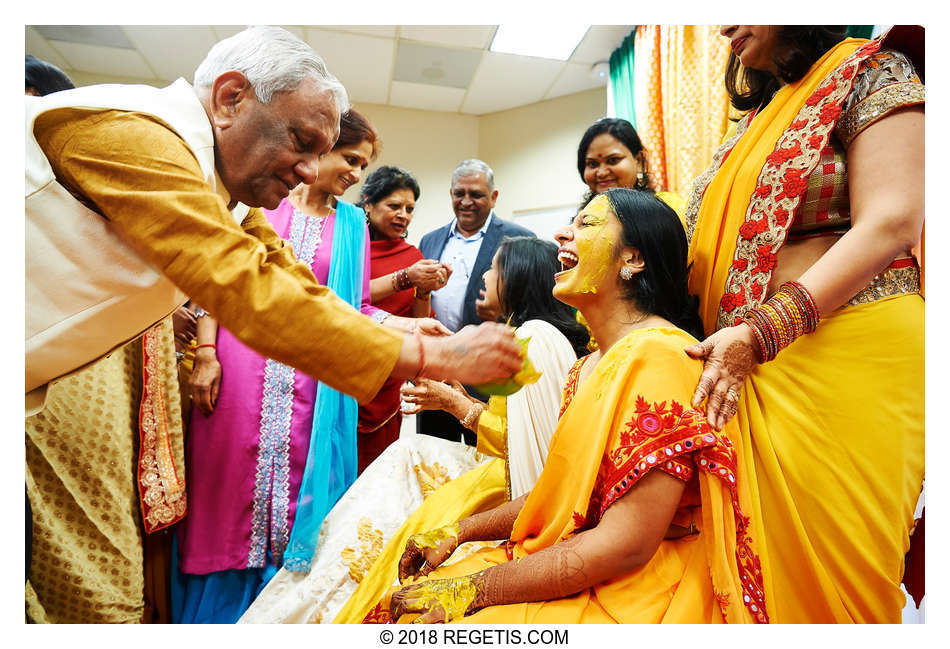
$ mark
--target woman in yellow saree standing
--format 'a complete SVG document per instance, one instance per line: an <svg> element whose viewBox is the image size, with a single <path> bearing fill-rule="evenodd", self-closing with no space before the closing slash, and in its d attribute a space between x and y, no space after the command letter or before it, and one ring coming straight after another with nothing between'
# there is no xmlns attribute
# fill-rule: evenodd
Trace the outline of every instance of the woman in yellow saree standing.
<svg viewBox="0 0 950 649"><path fill-rule="evenodd" d="M910 527L923 473L924 428L923 397L923 301L918 293L919 271L909 251L920 238L923 219L923 87L908 54L923 50L923 35L896 28L879 40L842 39L844 34L823 26L723 26L733 50L725 81L735 107L750 111L715 156L711 168L695 182L686 213L691 262L690 291L700 297L700 315L709 338L686 351L707 363L692 402L697 407L704 398L709 423L720 428L733 417L752 453L744 459L749 484L757 486L756 508L749 512L768 532L762 566L768 613L777 622L899 622L904 596L899 589Z"/></svg>
<svg viewBox="0 0 950 649"><path fill-rule="evenodd" d="M571 225L557 232L563 271L555 275L555 297L581 310L601 348L578 362L568 378L564 407L541 476L528 494L499 507L410 539L399 563L399 578L426 577L381 600L365 621L387 621L417 614L422 622L457 620L476 623L768 622L757 543L763 531L745 509L751 495L741 468L743 453L734 423L717 432L688 404L702 367L683 353L683 347L696 339L683 328L701 333L695 303L686 293L686 237L676 213L649 192L612 188L582 210ZM454 563L441 565L461 543L504 540Z"/></svg>

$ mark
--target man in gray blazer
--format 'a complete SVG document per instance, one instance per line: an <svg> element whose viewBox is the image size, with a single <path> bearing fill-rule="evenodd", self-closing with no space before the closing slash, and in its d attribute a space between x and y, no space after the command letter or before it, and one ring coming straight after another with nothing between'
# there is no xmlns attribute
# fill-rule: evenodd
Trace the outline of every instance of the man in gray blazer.
<svg viewBox="0 0 950 649"><path fill-rule="evenodd" d="M478 159L469 159L460 163L453 172L450 193L455 219L446 225L426 234L422 239L419 248L426 258L437 260L449 266L452 271L445 286L432 292L432 307L438 320L454 332L469 324L478 324L484 319L495 319L478 302L483 285L482 275L488 270L499 243L504 237L535 236L530 230L501 219L493 211L499 193L494 184L494 175L490 166ZM417 417L419 432L457 441L462 436L466 442L475 445L475 435L463 427L450 415L441 411L422 411Z"/></svg>

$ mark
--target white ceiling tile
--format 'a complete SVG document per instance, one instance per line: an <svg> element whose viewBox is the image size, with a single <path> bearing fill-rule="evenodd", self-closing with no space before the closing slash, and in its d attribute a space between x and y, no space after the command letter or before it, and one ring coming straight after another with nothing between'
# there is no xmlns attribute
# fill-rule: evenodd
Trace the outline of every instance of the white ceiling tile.
<svg viewBox="0 0 950 649"><path fill-rule="evenodd" d="M487 48L494 33L496 26L492 25L482 26L471 25L453 26L442 26L424 25L422 26L402 26L400 33L401 38L458 47L467 47L481 49Z"/></svg>
<svg viewBox="0 0 950 649"><path fill-rule="evenodd" d="M91 45L51 41L51 45L61 52L63 56L69 60L72 67L77 70L120 77L132 77L142 79L148 79L157 78L138 51Z"/></svg>
<svg viewBox="0 0 950 649"><path fill-rule="evenodd" d="M486 52L471 85L461 111L465 113L480 114L502 110L535 102L541 100L566 63L558 61L490 52Z"/></svg>
<svg viewBox="0 0 950 649"><path fill-rule="evenodd" d="M606 79L595 79L590 72L591 66L587 64L568 63L544 98L548 99L584 91L597 87L607 87Z"/></svg>
<svg viewBox="0 0 950 649"><path fill-rule="evenodd" d="M44 38L30 26L25 26L25 54L30 54L39 59L49 62L66 71L72 68L72 64L51 46L48 41Z"/></svg>
<svg viewBox="0 0 950 649"><path fill-rule="evenodd" d="M124 26L123 28L128 37L141 53L159 78L170 81L183 77L189 81L193 79L195 70L218 39L214 31L209 26Z"/></svg>
<svg viewBox="0 0 950 649"><path fill-rule="evenodd" d="M593 25L575 50L570 60L571 62L592 64L601 61L608 61L611 53L620 46L624 38L634 29L634 25Z"/></svg>
<svg viewBox="0 0 950 649"><path fill-rule="evenodd" d="M483 56L483 50L453 48L407 40L399 39L393 75L393 80L466 89L470 84Z"/></svg>
<svg viewBox="0 0 950 649"><path fill-rule="evenodd" d="M453 112L457 112L465 96L465 90L461 89L397 81L393 81L391 89L390 100L391 105L414 109Z"/></svg>
<svg viewBox="0 0 950 649"><path fill-rule="evenodd" d="M331 73L341 80L353 101L385 104L387 100L394 54L394 41L392 40L319 29L308 29L308 43L324 58Z"/></svg>
<svg viewBox="0 0 950 649"><path fill-rule="evenodd" d="M336 25L332 26L326 25L320 25L319 28L329 30L340 31L358 34L373 36L391 38L395 38L397 28L394 26L384 26L372 25L368 26L350 25Z"/></svg>

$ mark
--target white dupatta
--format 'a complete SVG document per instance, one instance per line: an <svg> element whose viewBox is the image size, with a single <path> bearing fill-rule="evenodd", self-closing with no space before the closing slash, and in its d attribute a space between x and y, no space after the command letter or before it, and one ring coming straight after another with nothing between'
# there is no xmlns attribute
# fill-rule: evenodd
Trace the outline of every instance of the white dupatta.
<svg viewBox="0 0 950 649"><path fill-rule="evenodd" d="M507 397L507 441L510 478L511 498L516 499L531 489L539 477L548 453L549 443L557 424L563 386L569 371L577 359L573 348L565 336L552 325L540 320L530 320L517 329L516 334L520 338L530 337L528 348L528 358L542 375L537 382L526 386L516 393Z"/></svg>

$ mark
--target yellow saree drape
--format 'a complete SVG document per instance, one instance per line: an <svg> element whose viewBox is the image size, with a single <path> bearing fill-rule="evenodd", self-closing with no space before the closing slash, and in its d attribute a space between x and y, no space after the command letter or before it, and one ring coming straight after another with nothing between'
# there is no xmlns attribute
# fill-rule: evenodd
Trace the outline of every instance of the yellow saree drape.
<svg viewBox="0 0 950 649"><path fill-rule="evenodd" d="M545 549L580 531L595 526L609 505L629 490L650 470L662 470L686 480L698 480L701 514L698 518L700 534L662 542L655 556L641 568L562 599L489 607L461 620L468 623L523 623L746 622L767 620L757 540L762 534L758 521L745 509L752 496L741 463L745 452L734 423L718 434L707 426L702 414L689 408L690 397L701 372L701 363L689 359L682 351L695 340L680 330L665 327L636 330L614 345L574 393L556 429L545 466L514 525L510 543L482 550L434 571L431 579L468 574ZM367 620L386 619L389 595L371 613Z"/></svg>
<svg viewBox="0 0 950 649"><path fill-rule="evenodd" d="M532 319L520 326L516 333L521 338L530 338L528 357L541 375L537 382L508 397L492 396L477 422L477 450L497 458L473 469L437 489L414 511L392 536L358 586L334 619L333 623L358 623L396 581L398 561L410 536L453 523L461 519L498 506L528 491L541 472L555 427L565 379L577 356L567 340L552 324Z"/></svg>
<svg viewBox="0 0 950 649"><path fill-rule="evenodd" d="M736 417L743 442L751 448L746 465L749 482L757 487L753 512L759 512L765 534L761 542L767 608L773 622L900 622L904 598L899 588L914 506L920 490L924 463L923 301L917 294L890 297L826 314L816 332L799 338L773 361L756 367L745 383ZM801 81L782 88L754 119L740 125L738 141L725 144L713 165L726 160L695 184L687 212L688 231L692 227L690 292L700 296L700 311L707 333L734 323L736 318L763 299L788 220L794 212L799 181L824 143L861 60L877 50L877 43L849 38L830 50Z"/></svg>

